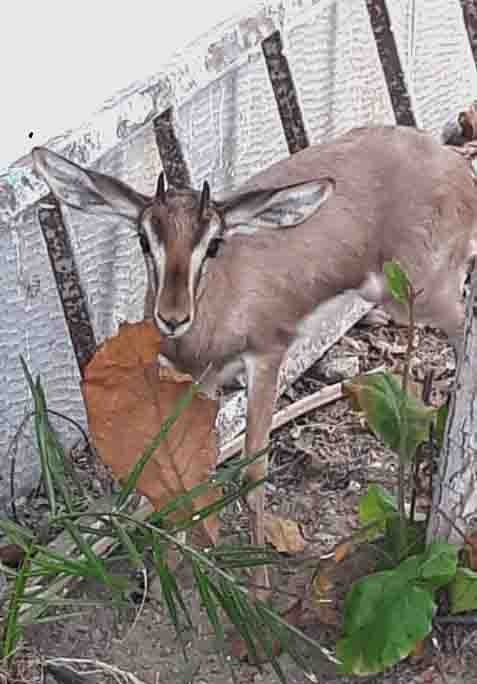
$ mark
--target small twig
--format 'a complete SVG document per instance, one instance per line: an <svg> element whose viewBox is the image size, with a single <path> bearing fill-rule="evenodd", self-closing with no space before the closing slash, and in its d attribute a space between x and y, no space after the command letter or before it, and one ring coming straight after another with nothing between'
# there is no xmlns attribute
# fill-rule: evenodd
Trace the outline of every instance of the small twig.
<svg viewBox="0 0 477 684"><path fill-rule="evenodd" d="M109 664L101 661L85 658L66 658L56 657L47 659L44 663L45 667L52 666L56 666L60 665L69 669L76 674L93 674L106 673L115 678L119 682L134 684L146 684L141 680L131 673ZM72 665L85 665L94 668L92 671L76 670Z"/></svg>
<svg viewBox="0 0 477 684"><path fill-rule="evenodd" d="M92 450L91 444L88 436L85 430L77 421L62 413L51 409L47 409L47 413L58 417L69 423L75 427L80 433L86 444L86 447L90 450Z"/></svg>
<svg viewBox="0 0 477 684"><path fill-rule="evenodd" d="M477 625L477 612L461 615L451 615L437 616L434 618L434 622L440 625L450 624L465 625L472 626Z"/></svg>
<svg viewBox="0 0 477 684"><path fill-rule="evenodd" d="M399 528L399 554L401 555L405 545L406 535L405 491L406 481L406 444L408 435L407 430L407 424L401 425L398 459L398 498ZM423 292L414 290L413 286L409 282L408 300L409 322L407 334L407 346L403 371L402 385L403 397L402 402L404 407L407 397L408 386L410 378L411 364L414 348L415 320L415 313L414 308L416 299Z"/></svg>

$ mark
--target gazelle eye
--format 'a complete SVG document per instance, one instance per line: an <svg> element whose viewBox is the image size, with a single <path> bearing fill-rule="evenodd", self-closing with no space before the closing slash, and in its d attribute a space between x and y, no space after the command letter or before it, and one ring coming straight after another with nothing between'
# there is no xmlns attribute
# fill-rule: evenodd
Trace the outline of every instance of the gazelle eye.
<svg viewBox="0 0 477 684"><path fill-rule="evenodd" d="M147 255L151 253L149 242L145 234L141 233L139 235L139 240L140 244L143 254Z"/></svg>
<svg viewBox="0 0 477 684"><path fill-rule="evenodd" d="M217 255L220 246L224 239L220 238L213 238L209 243L207 248L206 257L209 258L215 258Z"/></svg>

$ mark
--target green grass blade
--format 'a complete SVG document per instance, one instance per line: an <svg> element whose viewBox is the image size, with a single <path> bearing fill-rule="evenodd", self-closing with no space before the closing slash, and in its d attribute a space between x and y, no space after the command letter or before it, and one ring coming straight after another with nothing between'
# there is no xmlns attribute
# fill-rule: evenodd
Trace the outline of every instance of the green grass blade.
<svg viewBox="0 0 477 684"><path fill-rule="evenodd" d="M10 541L15 544L26 550L35 539L35 534L28 529L10 520L0 518L0 530L3 531Z"/></svg>
<svg viewBox="0 0 477 684"><path fill-rule="evenodd" d="M92 548L84 539L70 520L64 520L64 526L81 552L88 561L88 565L94 575L112 589L113 589L115 584L111 577L107 571L104 563L100 557L96 554Z"/></svg>
<svg viewBox="0 0 477 684"><path fill-rule="evenodd" d="M259 644L282 684L286 684L286 678L282 669L274 652L274 647L267 622L263 620L261 615L257 608L258 602L253 604L248 596L245 595L242 591L234 589L236 600L241 608L243 620L248 626L251 633L255 640Z"/></svg>
<svg viewBox="0 0 477 684"><path fill-rule="evenodd" d="M258 662L258 655L255 644L255 640L248 624L243 618L240 604L237 604L235 592L231 591L231 582L226 582L223 578L219 578L217 585L210 583L210 588L212 592L216 597L219 604L244 641L251 659L255 662Z"/></svg>
<svg viewBox="0 0 477 684"><path fill-rule="evenodd" d="M214 631L217 652L222 661L223 667L228 667L233 681L235 681L235 673L231 662L225 656L225 632L217 610L216 598L212 593L210 589L210 580L207 574L201 568L199 563L191 558L192 569L203 607L206 611L209 621Z"/></svg>
<svg viewBox="0 0 477 684"><path fill-rule="evenodd" d="M112 515L111 521L114 528L117 533L120 542L127 552L128 557L130 561L136 568L140 568L144 567L144 560L143 556L139 551L123 525Z"/></svg>
<svg viewBox="0 0 477 684"><path fill-rule="evenodd" d="M165 439L171 428L182 412L190 403L199 390L199 386L195 384L191 384L187 391L177 401L172 413L163 423L158 433L146 448L138 461L127 478L118 496L116 503L116 507L120 509L124 506L130 495L135 488L138 480L146 464L156 450Z"/></svg>
<svg viewBox="0 0 477 684"><path fill-rule="evenodd" d="M29 577L31 551L29 551L22 564L17 574L8 609L6 626L3 637L2 650L2 657L8 662L16 647L21 636L21 628L19 622L19 612L22 605L25 593L27 581Z"/></svg>
<svg viewBox="0 0 477 684"><path fill-rule="evenodd" d="M225 635L216 607L215 599L211 593L209 586L209 579L206 573L203 572L198 562L192 560L192 568L197 587L201 598L202 604L207 613L209 621L214 630L219 652L223 654L225 641Z"/></svg>
<svg viewBox="0 0 477 684"><path fill-rule="evenodd" d="M220 567L228 570L250 568L265 565L273 565L280 564L284 561L277 552L267 547L263 547L248 545L233 546L225 545L212 548L207 556Z"/></svg>
<svg viewBox="0 0 477 684"><path fill-rule="evenodd" d="M309 665L306 659L299 651L295 645L297 641L296 637L273 617L266 611L261 603L256 603L256 609L261 618L266 625L270 633L279 644L283 653L287 653L292 660L306 673L309 669Z"/></svg>
<svg viewBox="0 0 477 684"><path fill-rule="evenodd" d="M173 624L182 649L184 660L188 660L186 649L182 633L176 601L178 597L178 588L174 578L169 569L165 561L162 552L157 554L157 550L153 547L154 564L160 582L162 595L169 613L170 619ZM185 609L186 618L190 621L190 617Z"/></svg>

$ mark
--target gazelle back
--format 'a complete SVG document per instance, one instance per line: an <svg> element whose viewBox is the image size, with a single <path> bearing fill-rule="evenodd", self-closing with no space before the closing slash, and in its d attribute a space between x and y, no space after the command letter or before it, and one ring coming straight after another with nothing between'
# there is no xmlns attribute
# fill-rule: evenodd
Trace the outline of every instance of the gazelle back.
<svg viewBox="0 0 477 684"><path fill-rule="evenodd" d="M267 446L279 369L286 351L322 302L351 288L370 301L383 304L396 319L403 315L389 297L382 273L383 262L398 259L421 294L417 301L416 318L442 328L455 343L463 321L461 294L468 262L473 254L477 232L477 194L468 161L453 148L440 145L427 134L405 127L358 128L331 142L309 148L262 171L238 191L223 198L212 198L206 182L201 192L183 188L166 188L163 174L159 179L156 197L147 198L114 179L81 168L43 148L33 150L34 163L60 201L93 214L113 214L126 220L137 234L144 253L148 279L145 314L153 318L164 337L163 355L174 365L197 376L211 364L215 372L212 384L221 383L244 367L248 382L248 415L246 449L249 454ZM252 503L255 511L254 540L263 544L263 490L255 491ZM261 478L266 470L265 458L250 469L250 478ZM260 579L267 586L268 578L264 571Z"/></svg>

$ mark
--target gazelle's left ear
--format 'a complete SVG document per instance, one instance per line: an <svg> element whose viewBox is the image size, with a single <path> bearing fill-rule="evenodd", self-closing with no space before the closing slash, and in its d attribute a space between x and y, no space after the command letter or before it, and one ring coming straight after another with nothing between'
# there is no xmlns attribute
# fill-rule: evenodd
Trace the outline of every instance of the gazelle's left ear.
<svg viewBox="0 0 477 684"><path fill-rule="evenodd" d="M225 237L232 234L241 233L253 233L259 230L269 228L292 228L304 222L314 215L322 204L332 195L335 187L334 180L327 178L323 178L282 188L273 188L265 190L247 191L233 196L220 203L225 223Z"/></svg>

